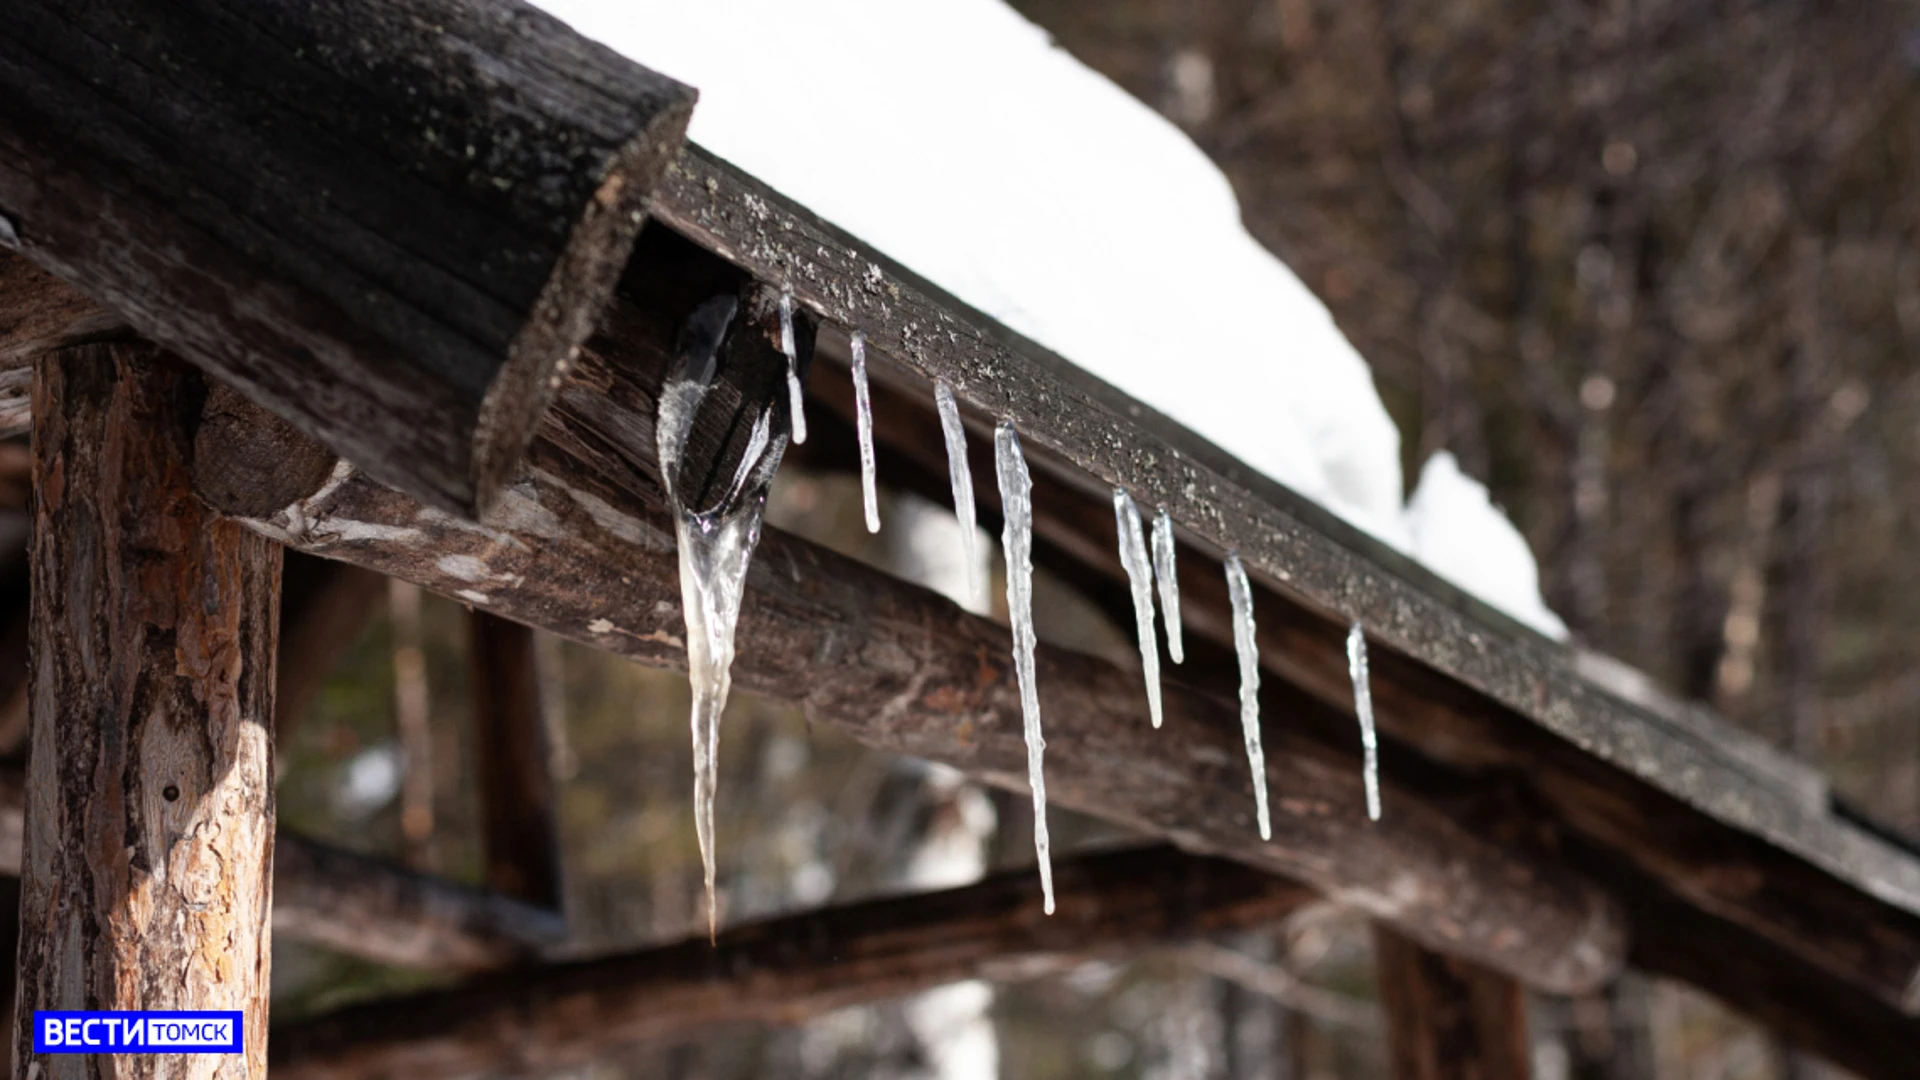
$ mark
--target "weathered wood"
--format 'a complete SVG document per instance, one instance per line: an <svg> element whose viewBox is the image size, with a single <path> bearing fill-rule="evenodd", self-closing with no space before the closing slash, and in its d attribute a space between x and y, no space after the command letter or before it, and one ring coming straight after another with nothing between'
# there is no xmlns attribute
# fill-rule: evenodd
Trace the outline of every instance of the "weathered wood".
<svg viewBox="0 0 1920 1080"><path fill-rule="evenodd" d="M564 943L567 925L553 911L506 896L463 886L283 833L276 848L274 931L378 963L429 971L473 972L522 964Z"/></svg>
<svg viewBox="0 0 1920 1080"><path fill-rule="evenodd" d="M630 954L478 979L450 990L356 1008L274 1032L274 1075L279 1078L418 1078L545 1071L584 1063L604 1050L645 1038L676 1035L719 1023L791 1024L849 1004L896 996L967 978L1026 978L1064 970L1086 958L1154 943L1274 922L1313 899L1310 890L1234 865L1157 848L1074 858L1055 865L1056 885L1065 895L1082 897L1047 917L1032 872L1005 873L964 888L827 908L724 931L713 945L704 937Z"/></svg>
<svg viewBox="0 0 1920 1080"><path fill-rule="evenodd" d="M0 44L0 240L104 303L142 332L216 374L387 481L441 507L471 514L512 471L547 397L550 376L588 332L622 267L656 176L681 144L694 92L617 56L520 0L358 0L320 5L144 0L104 5L14 0Z"/></svg>
<svg viewBox="0 0 1920 1080"><path fill-rule="evenodd" d="M1384 650L1375 650L1372 679L1379 725L1390 744L1384 758L1388 776L1404 773L1399 748L1416 749L1491 788L1523 788L1531 800L1501 830L1576 835L1619 855L1711 912L1776 940L1814 965L1878 993L1885 1007L1911 1012L1910 988L1920 968L1920 919L1742 829L1733 827L1597 758L1426 667ZM1835 827L1823 782L1811 769L1719 724L1697 707L1673 701L1611 662L1583 654L1576 662L1584 674L1663 719L1665 738L1716 756L1715 782L1740 791L1764 785L1821 828ZM1131 625L1131 602L1115 547L1111 504L1037 466L1034 470L1036 561L1093 596L1111 598L1124 625ZM1336 710L1351 711L1351 692L1343 645L1345 627L1289 601L1283 593L1259 590L1262 663ZM877 381L872 390L881 479L938 501L947 499L944 451L923 435L937 419L925 396ZM1221 576L1210 561L1187 549L1181 563L1182 607L1191 665L1206 662L1206 641L1231 651L1230 609ZM847 468L852 445L826 417L818 417L806 457L823 465ZM830 376L815 383L814 400L843 417L851 417L852 391L846 380ZM991 468L991 443L973 415L976 476ZM989 528L998 510L997 491L984 484L975 495ZM1358 739L1349 720L1322 734L1336 742ZM822 334L828 355L839 353L840 338ZM1612 868L1597 864L1588 871L1606 884Z"/></svg>
<svg viewBox="0 0 1920 1080"><path fill-rule="evenodd" d="M563 944L567 927L555 913L491 893L408 871L387 861L346 852L296 834L279 831L274 844L272 915L274 933L324 946L343 953L382 964L433 971L479 971L524 962ZM0 766L0 879L19 875L26 776L17 766Z"/></svg>
<svg viewBox="0 0 1920 1080"><path fill-rule="evenodd" d="M477 609L469 615L476 756L487 881L492 891L557 911L563 898L556 802L533 630Z"/></svg>
<svg viewBox="0 0 1920 1080"><path fill-rule="evenodd" d="M258 1076L265 1066L274 799L271 724L281 553L277 546L209 512L192 493L190 427L204 392L200 376L147 345L84 345L39 357L34 366L33 672L24 849L19 1014L39 1009L240 1009L246 1013L245 1053L196 1066L202 1076ZM169 1075L187 1067L183 1058L156 1055L113 1064L107 1057L65 1058L56 1071L73 1076ZM16 1073L56 1067L34 1055L31 1023L15 1033Z"/></svg>
<svg viewBox="0 0 1920 1080"><path fill-rule="evenodd" d="M1548 642L1140 403L990 319L729 165L692 146L664 174L652 206L656 218L765 281L791 281L797 300L831 322L866 332L872 375L919 394L940 378L983 415L1015 421L1034 468L1101 500L1123 483L1143 506L1166 506L1194 549L1214 556L1237 549L1267 594L1286 599L1271 633L1304 626L1283 673L1333 701L1344 695L1344 668L1327 680L1323 656L1339 657L1320 639L1320 629L1360 619L1395 672L1422 671L1425 686L1445 685L1452 700L1472 699L1472 709L1449 717L1449 730L1428 733L1420 710L1405 712L1408 740L1448 764L1511 763L1498 747L1520 727L1548 735L1711 818L1758 838L1911 917L1920 911L1920 861L1807 801L1819 788L1787 778L1778 756L1755 750L1736 732L1697 713L1683 717L1623 697L1587 676L1571 651ZM1376 666L1377 686L1392 681Z"/></svg>
<svg viewBox="0 0 1920 1080"><path fill-rule="evenodd" d="M1517 857L1478 837L1411 793L1389 792L1399 811L1377 826L1366 822L1357 758L1336 754L1280 725L1268 733L1269 781L1276 795L1274 843L1260 843L1230 685L1209 693L1170 683L1166 696L1167 732L1151 730L1132 680L1105 663L1059 649L1040 650L1039 685L1047 721L1049 790L1055 801L1212 853L1299 878L1403 928L1413 937L1523 975L1544 988L1592 987L1618 970L1622 932L1611 905L1588 884L1548 861ZM618 345L631 361L612 367L589 348L531 452L529 479L503 493L495 526L482 528L450 518L341 467L321 492L255 526L300 550L359 563L534 626L661 666L684 666L678 568L650 459L634 448L651 445L651 388L635 379L659 378L673 322L637 310L629 312ZM935 595L770 529L752 566L739 628L743 649L733 669L736 686L802 703L811 715L881 749L942 761L1004 787L1025 789L1025 750L1006 631ZM622 443L575 423L576 406L602 410L616 404L626 409Z"/></svg>
<svg viewBox="0 0 1920 1080"><path fill-rule="evenodd" d="M1525 990L1516 982L1457 959L1437 955L1385 928L1375 927L1374 940L1378 996L1387 1022L1389 1059L1395 1080L1529 1080L1531 1067Z"/></svg>

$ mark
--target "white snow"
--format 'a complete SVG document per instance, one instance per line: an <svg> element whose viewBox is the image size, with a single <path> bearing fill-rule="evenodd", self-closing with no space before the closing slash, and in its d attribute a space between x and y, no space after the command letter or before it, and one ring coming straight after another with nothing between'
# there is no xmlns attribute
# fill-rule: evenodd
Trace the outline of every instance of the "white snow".
<svg viewBox="0 0 1920 1080"><path fill-rule="evenodd" d="M1051 43L1045 33L996 0L536 0L580 31L699 89L691 137L988 313L1199 432L1248 464L1417 558L1531 625L1555 632L1537 595L1532 557L1469 557L1476 540L1504 528L1497 510L1460 484L1439 488L1412 516L1404 512L1397 432L1375 392L1370 371L1312 292L1244 230L1231 188L1209 159L1177 128ZM1459 544L1432 537L1441 522L1460 533Z"/></svg>
<svg viewBox="0 0 1920 1080"><path fill-rule="evenodd" d="M1568 636L1564 622L1545 605L1539 594L1537 565L1522 534L1491 501L1485 486L1462 472L1452 454L1442 451L1430 457L1405 511L1411 553L1429 568L1474 595L1551 638L1563 640Z"/></svg>

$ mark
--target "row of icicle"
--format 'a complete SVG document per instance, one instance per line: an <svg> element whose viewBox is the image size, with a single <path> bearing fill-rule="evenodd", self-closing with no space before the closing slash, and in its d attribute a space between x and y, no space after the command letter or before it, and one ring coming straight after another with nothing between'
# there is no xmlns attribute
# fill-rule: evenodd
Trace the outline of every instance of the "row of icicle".
<svg viewBox="0 0 1920 1080"><path fill-rule="evenodd" d="M676 509L693 704L696 822L706 884L710 935L716 926L713 802L716 779L718 722L728 694L734 633L748 561L759 536L766 487L785 447L766 445L763 434L771 413L763 413L732 487L743 494L759 481L758 493L731 512L696 514L681 505L672 480L685 439L706 387L688 381L670 381L662 393L657 438L663 474ZM1035 817L1034 839L1046 913L1054 912L1043 767L1044 742L1035 674L1036 639L1032 609L1032 483L1013 423L1002 419L995 430L995 463L1002 508L1007 597ZM1176 665L1184 661L1173 521L1164 506L1156 509L1149 541L1139 508L1125 488L1115 487L1113 497L1120 559L1129 580L1151 723L1158 730L1164 721L1153 597L1157 585L1168 656ZM1272 839L1258 700L1260 679L1251 585L1239 553L1230 551L1224 564L1240 675L1241 718L1261 838ZM976 550L976 512L964 430L952 388L940 380L935 387L964 559L976 594L983 565ZM1355 620L1347 637L1346 650L1363 750L1363 772L1368 818L1381 818L1375 731L1365 635ZM866 527L880 531L865 334L851 334L851 363ZM779 297L780 347L786 358L792 443L804 443L807 434L793 327L794 297L789 288Z"/></svg>

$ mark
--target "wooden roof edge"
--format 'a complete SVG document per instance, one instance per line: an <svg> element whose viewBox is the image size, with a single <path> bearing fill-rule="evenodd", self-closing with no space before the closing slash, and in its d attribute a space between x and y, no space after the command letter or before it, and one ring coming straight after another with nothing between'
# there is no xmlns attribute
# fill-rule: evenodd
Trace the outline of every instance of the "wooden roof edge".
<svg viewBox="0 0 1920 1080"><path fill-rule="evenodd" d="M962 401L989 415L1013 421L1037 466L1071 470L1068 480L1089 487L1124 486L1143 505L1166 506L1186 540L1221 555L1235 549L1263 585L1329 617L1360 621L1373 639L1484 695L1513 713L1727 825L1747 831L1910 913L1920 914L1920 858L1834 811L1818 771L1733 726L1704 707L1675 700L1627 665L1551 641L1236 459L1202 437L972 307L737 167L692 142L663 175L650 204L653 217L762 280L791 286L798 301L828 321L865 332L873 377L946 382Z"/></svg>

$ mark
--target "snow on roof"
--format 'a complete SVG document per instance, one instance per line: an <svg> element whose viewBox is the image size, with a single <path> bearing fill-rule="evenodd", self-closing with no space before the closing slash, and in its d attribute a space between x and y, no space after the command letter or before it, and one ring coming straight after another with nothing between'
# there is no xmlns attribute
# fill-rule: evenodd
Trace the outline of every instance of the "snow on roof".
<svg viewBox="0 0 1920 1080"><path fill-rule="evenodd" d="M582 33L700 89L691 137L973 305L1198 432L1249 465L1425 563L1462 587L1548 635L1564 638L1566 629L1539 599L1536 567L1521 536L1452 461L1430 463L1411 505L1403 506L1398 433L1379 400L1369 369L1314 294L1245 231L1231 187L1210 160L1176 127L1053 44L1045 32L995 0L534 0Z"/></svg>

